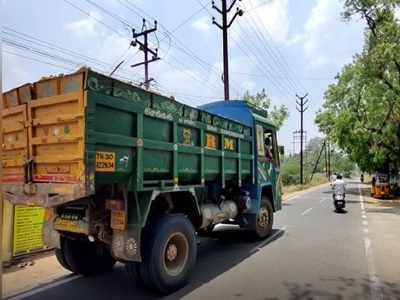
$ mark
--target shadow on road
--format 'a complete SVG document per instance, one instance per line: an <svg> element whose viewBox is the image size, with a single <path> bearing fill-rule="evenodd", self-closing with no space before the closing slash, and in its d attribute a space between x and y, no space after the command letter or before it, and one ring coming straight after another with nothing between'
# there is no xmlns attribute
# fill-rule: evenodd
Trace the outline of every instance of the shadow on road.
<svg viewBox="0 0 400 300"><path fill-rule="evenodd" d="M362 278L358 279L345 277L340 277L336 278L321 278L321 286L316 287L315 284L307 283L302 285L297 283L289 282L284 282L284 287L285 285L290 296L286 299L293 300L324 299L357 299L362 300L367 299L371 299L371 289L370 289L372 282L367 278ZM400 286L398 283L382 282L377 291L378 294L382 294L382 299L400 299ZM336 287L334 288L327 289L322 287L324 284L333 285ZM265 298L271 300L280 298Z"/></svg>
<svg viewBox="0 0 400 300"><path fill-rule="evenodd" d="M400 207L379 207L377 208L367 208L367 213L374 213L389 214L400 215Z"/></svg>
<svg viewBox="0 0 400 300"><path fill-rule="evenodd" d="M349 212L347 210L343 209L341 210L335 210L333 211L337 214L346 214Z"/></svg>
<svg viewBox="0 0 400 300"><path fill-rule="evenodd" d="M116 299L120 300L129 299L178 299L188 294L200 286L229 270L256 253L265 247L270 243L278 239L284 235L284 231L280 230L274 230L272 234L273 238L262 242L255 242L250 239L248 233L235 227L226 227L228 228L218 229L212 233L212 237L208 238L202 238L198 251L198 259L190 284L174 294L167 297L163 297L136 285L136 283L128 277L122 264L117 264L111 274L105 274L93 277L80 278L64 284L57 286L24 299L35 300L40 299L73 300L71 299L87 300L94 299L98 300L105 299Z"/></svg>

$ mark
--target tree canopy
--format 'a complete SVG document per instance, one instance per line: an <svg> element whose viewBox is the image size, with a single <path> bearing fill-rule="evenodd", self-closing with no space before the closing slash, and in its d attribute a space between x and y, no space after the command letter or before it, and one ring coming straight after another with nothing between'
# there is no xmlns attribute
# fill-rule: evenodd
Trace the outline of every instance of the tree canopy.
<svg viewBox="0 0 400 300"><path fill-rule="evenodd" d="M269 116L269 119L276 125L278 129L282 126L289 116L288 108L284 105L276 106L278 105L272 105L272 102L270 98L267 94L265 89L263 89L254 95L251 95L248 90L243 97L245 101L249 102L250 104L260 108L267 111Z"/></svg>
<svg viewBox="0 0 400 300"><path fill-rule="evenodd" d="M337 82L329 86L325 94L325 101L322 108L317 115L316 122L322 131L354 160L363 171L387 170L391 168L399 169L400 161L400 149L399 138L397 134L400 121L400 25L395 16L395 9L400 4L400 0L345 0L343 18L347 20L359 15L366 22L365 41L362 53L355 56L352 63L344 67L340 74L336 77Z"/></svg>

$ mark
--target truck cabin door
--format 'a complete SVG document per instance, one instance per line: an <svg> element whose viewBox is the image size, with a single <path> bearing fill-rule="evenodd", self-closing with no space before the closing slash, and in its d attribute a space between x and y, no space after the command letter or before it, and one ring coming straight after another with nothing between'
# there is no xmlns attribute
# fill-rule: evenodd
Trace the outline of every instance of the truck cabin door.
<svg viewBox="0 0 400 300"><path fill-rule="evenodd" d="M257 184L260 185L271 184L274 195L274 200L279 202L278 198L280 198L279 176L280 170L280 164L278 146L277 140L276 131L269 127L257 123L256 127L257 149Z"/></svg>

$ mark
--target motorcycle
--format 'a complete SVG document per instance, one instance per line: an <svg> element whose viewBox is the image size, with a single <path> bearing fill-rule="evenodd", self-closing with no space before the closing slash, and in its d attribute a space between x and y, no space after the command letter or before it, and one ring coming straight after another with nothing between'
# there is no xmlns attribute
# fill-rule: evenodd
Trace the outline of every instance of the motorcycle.
<svg viewBox="0 0 400 300"><path fill-rule="evenodd" d="M345 207L345 195L343 194L334 194L334 204L336 212L342 212Z"/></svg>

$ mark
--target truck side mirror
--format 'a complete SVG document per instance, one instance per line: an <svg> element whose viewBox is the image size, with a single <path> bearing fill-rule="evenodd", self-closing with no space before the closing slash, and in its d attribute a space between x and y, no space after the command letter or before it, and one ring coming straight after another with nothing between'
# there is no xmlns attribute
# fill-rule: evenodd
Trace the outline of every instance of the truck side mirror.
<svg viewBox="0 0 400 300"><path fill-rule="evenodd" d="M285 153L284 146L279 146L279 152L281 156L284 156Z"/></svg>

